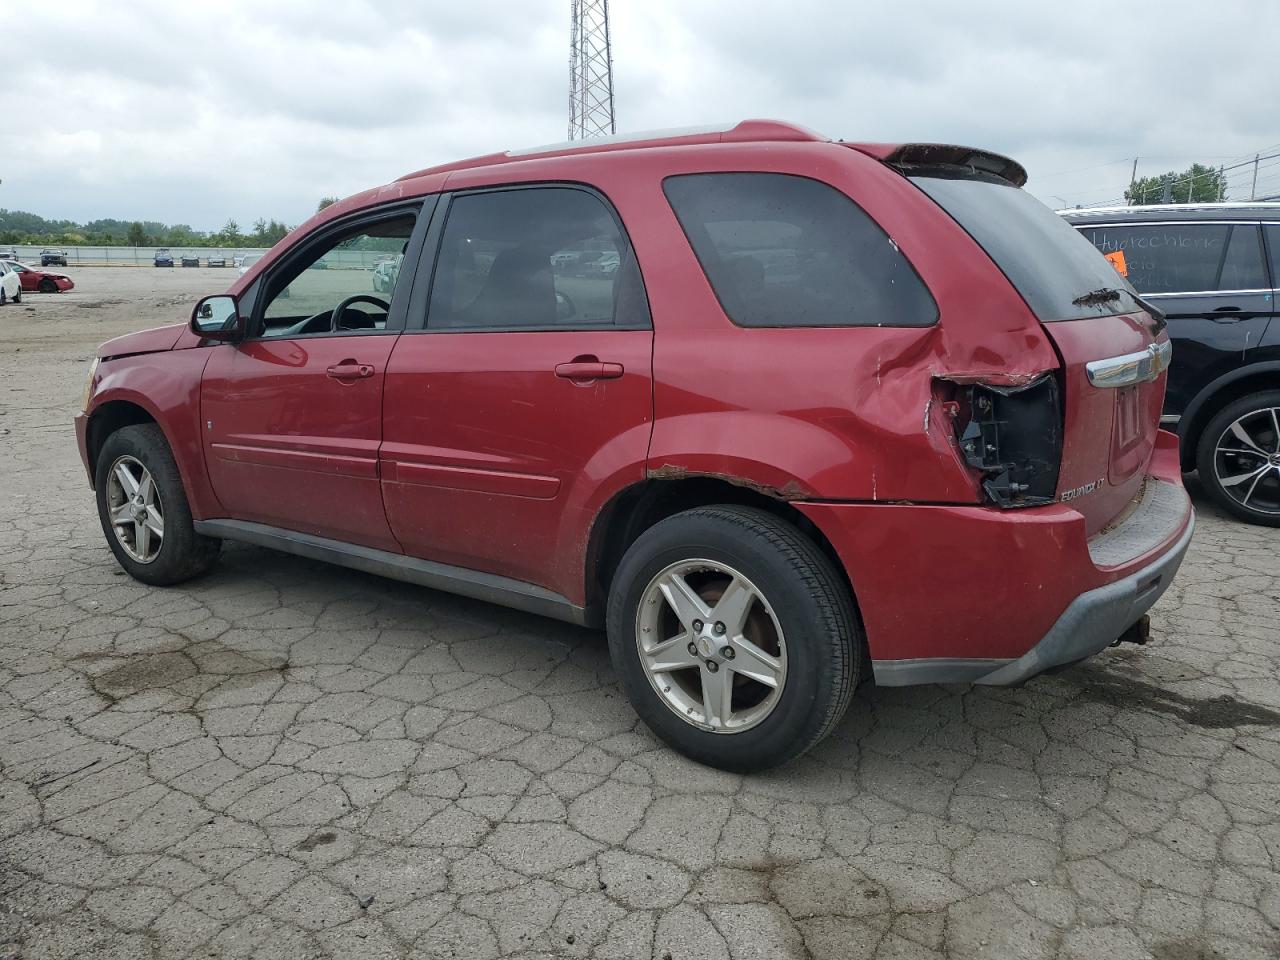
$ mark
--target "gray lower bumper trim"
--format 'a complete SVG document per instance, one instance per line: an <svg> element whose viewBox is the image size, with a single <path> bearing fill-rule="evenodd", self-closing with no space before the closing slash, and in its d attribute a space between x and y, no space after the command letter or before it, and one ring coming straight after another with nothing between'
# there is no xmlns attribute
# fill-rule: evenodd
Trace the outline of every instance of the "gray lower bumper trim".
<svg viewBox="0 0 1280 960"><path fill-rule="evenodd" d="M976 683L982 677L1011 662L1006 659L956 658L918 658L920 659L872 660L874 680L877 686L898 686L951 683Z"/></svg>
<svg viewBox="0 0 1280 960"><path fill-rule="evenodd" d="M1082 594L1074 600L1040 641L1025 654L1015 660L948 658L872 661L876 684L890 686L950 682L1005 686L1018 684L1051 668L1072 663L1096 654L1109 645L1151 608L1171 583L1184 557L1193 536L1195 519L1192 514L1185 530L1171 549L1147 567L1124 578Z"/></svg>

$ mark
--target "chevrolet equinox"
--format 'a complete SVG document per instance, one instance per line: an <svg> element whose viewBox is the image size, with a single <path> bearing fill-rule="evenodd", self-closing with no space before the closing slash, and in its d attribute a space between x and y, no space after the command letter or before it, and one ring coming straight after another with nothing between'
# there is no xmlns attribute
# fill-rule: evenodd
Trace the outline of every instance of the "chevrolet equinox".
<svg viewBox="0 0 1280 960"><path fill-rule="evenodd" d="M889 685L955 682L1008 685L1095 654L1137 625L1174 576L1192 535L1193 513L1181 482L1176 438L1158 429L1170 348L1163 320L1083 237L1022 189L1027 174L1015 161L981 150L947 145L838 143L786 123L748 120L735 126L505 152L423 170L325 208L250 267L227 294L201 299L188 323L129 334L100 347L76 429L108 544L127 573L148 584L170 585L207 571L225 539L255 544L606 629L619 680L645 723L673 747L707 764L742 771L772 766L812 748L838 723L861 679ZM400 258L390 290L374 290L377 263Z"/></svg>

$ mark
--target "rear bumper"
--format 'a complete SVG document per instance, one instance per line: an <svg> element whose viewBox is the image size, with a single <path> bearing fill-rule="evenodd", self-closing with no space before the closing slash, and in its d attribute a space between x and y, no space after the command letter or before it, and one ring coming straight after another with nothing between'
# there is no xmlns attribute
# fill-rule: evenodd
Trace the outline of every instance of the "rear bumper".
<svg viewBox="0 0 1280 960"><path fill-rule="evenodd" d="M1138 572L1077 597L1040 642L1020 658L984 675L974 682L991 685L1010 685L1019 683L1051 668L1075 662L1097 653L1108 646L1151 608L1172 582L1190 544L1195 526L1193 513L1182 534L1169 551Z"/></svg>
<svg viewBox="0 0 1280 960"><path fill-rule="evenodd" d="M1182 484L1175 436L1162 433L1149 469L1144 496L1115 527L1090 538L1083 517L1067 503L1020 510L904 504L796 504L827 536L844 564L856 594L878 685L954 682L1006 685L1019 683L1048 669L1077 661L1101 651L1144 614L1171 584L1193 536L1194 513Z"/></svg>
<svg viewBox="0 0 1280 960"><path fill-rule="evenodd" d="M1074 663L1101 652L1149 610L1170 585L1185 556L1195 530L1193 516L1172 548L1147 566L1125 577L1081 594L1072 601L1050 629L1030 650L1017 659L934 659L874 661L875 682L880 685L902 685L957 682L1002 686L1016 685L1052 668Z"/></svg>

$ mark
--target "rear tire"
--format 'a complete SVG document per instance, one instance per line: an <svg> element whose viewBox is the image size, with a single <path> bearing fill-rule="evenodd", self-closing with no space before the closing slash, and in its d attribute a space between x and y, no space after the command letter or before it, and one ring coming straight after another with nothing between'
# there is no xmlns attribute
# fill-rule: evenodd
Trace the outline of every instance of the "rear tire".
<svg viewBox="0 0 1280 960"><path fill-rule="evenodd" d="M215 563L222 541L197 534L175 460L160 427L151 423L124 427L109 435L99 452L95 474L95 490L101 525L111 550L124 570L140 582L162 586L177 584L206 572Z"/></svg>
<svg viewBox="0 0 1280 960"><path fill-rule="evenodd" d="M830 560L796 528L764 510L727 505L696 508L671 517L646 530L627 550L614 577L608 603L608 631L611 655L629 698L645 723L670 746L701 763L741 773L770 768L799 756L821 741L843 717L861 673L864 639L849 590Z"/></svg>
<svg viewBox="0 0 1280 960"><path fill-rule="evenodd" d="M1237 518L1257 525L1280 526L1280 390L1270 390L1247 395L1228 404L1215 414L1206 425L1197 443L1196 464L1204 489L1218 505Z"/></svg>
<svg viewBox="0 0 1280 960"><path fill-rule="evenodd" d="M0 287L0 306L4 306L7 302L7 294L3 287Z"/></svg>

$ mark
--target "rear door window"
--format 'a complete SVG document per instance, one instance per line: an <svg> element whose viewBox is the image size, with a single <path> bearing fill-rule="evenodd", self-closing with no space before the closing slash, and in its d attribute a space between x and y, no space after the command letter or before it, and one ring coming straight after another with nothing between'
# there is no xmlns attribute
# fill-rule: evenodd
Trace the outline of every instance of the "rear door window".
<svg viewBox="0 0 1280 960"><path fill-rule="evenodd" d="M451 202L441 241L427 318L428 329L503 330L563 330L613 328L638 329L650 326L648 306L636 258L611 208L594 193L575 187L550 186L501 190L456 196Z"/></svg>
<svg viewBox="0 0 1280 960"><path fill-rule="evenodd" d="M1132 298L1132 289L1105 258L1060 217L1027 192L1001 179L940 171L912 175L910 179L944 209L985 250L1041 321L1070 320L1141 309ZM1084 295L1101 290L1117 290L1121 296L1114 299L1088 298Z"/></svg>
<svg viewBox="0 0 1280 960"><path fill-rule="evenodd" d="M1122 253L1128 281L1140 292L1154 294L1244 290L1266 287L1266 280L1258 229L1254 224L1194 223L1146 223L1081 227L1081 232L1104 254Z"/></svg>
<svg viewBox="0 0 1280 960"><path fill-rule="evenodd" d="M797 176L766 173L710 173L668 177L662 187L723 309L734 323L746 327L927 326L937 321L938 311L932 296L905 256L876 222L843 193L819 181Z"/></svg>

